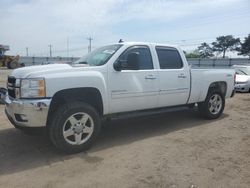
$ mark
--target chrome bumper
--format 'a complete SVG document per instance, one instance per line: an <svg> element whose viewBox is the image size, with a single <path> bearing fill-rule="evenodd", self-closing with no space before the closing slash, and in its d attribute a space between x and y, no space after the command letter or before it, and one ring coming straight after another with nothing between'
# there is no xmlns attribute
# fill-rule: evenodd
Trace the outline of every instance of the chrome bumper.
<svg viewBox="0 0 250 188"><path fill-rule="evenodd" d="M235 87L236 92L237 91L244 92L248 92L249 90L249 85L246 83L242 84L236 84Z"/></svg>
<svg viewBox="0 0 250 188"><path fill-rule="evenodd" d="M47 117L50 103L52 99L12 99L7 95L5 95L1 94L1 99L3 103L4 101L5 107L5 111L7 116L12 124L14 124L18 126L29 127L42 127L46 126Z"/></svg>

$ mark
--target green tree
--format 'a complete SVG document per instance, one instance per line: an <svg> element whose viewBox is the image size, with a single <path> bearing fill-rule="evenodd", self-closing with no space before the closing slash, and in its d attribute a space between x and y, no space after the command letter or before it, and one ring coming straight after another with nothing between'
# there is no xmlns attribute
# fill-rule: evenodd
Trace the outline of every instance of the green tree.
<svg viewBox="0 0 250 188"><path fill-rule="evenodd" d="M225 58L225 55L227 51L235 51L237 50L239 45L240 45L240 40L239 38L235 38L231 35L228 35L224 36L220 36L216 38L216 41L212 43L213 47L212 48L214 52L222 53L223 54L223 58Z"/></svg>
<svg viewBox="0 0 250 188"><path fill-rule="evenodd" d="M193 50L195 51L192 51L188 53L184 51L186 58L200 58L200 54L199 54L198 50Z"/></svg>
<svg viewBox="0 0 250 188"><path fill-rule="evenodd" d="M201 58L207 58L212 57L214 56L212 47L210 47L210 45L205 42L203 43L199 46L198 47L198 51L200 55Z"/></svg>
<svg viewBox="0 0 250 188"><path fill-rule="evenodd" d="M240 55L249 56L250 59L250 35L249 33L248 37L245 37L245 39L243 43L241 43L241 45L239 49L237 50L239 51L238 55Z"/></svg>

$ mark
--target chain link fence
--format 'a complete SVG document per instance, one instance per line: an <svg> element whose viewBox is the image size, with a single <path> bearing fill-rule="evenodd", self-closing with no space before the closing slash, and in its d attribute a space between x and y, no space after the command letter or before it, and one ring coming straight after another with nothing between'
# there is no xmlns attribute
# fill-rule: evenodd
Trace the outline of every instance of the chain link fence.
<svg viewBox="0 0 250 188"><path fill-rule="evenodd" d="M193 66L199 66L218 67L229 67L233 65L250 65L250 58L227 58L221 59L223 58L217 59L209 59L203 58L205 59L197 58L191 58L187 59L188 63Z"/></svg>

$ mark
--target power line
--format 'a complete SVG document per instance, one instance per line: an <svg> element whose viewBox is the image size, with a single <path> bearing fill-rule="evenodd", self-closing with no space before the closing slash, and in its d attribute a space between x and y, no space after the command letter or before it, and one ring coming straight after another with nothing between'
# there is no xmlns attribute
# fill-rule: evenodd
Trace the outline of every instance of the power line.
<svg viewBox="0 0 250 188"><path fill-rule="evenodd" d="M69 57L69 37L67 37L67 57Z"/></svg>
<svg viewBox="0 0 250 188"><path fill-rule="evenodd" d="M193 43L198 44L205 42L205 41L215 41L218 36L214 36L216 37L209 37L195 38L189 39L173 40L164 41L167 43L178 44L176 45L181 44L192 44L193 46ZM235 34L232 36L242 38L248 35L249 34L245 34L241 33L242 34ZM222 34L223 35L218 35L220 36L224 35ZM209 42L211 43L213 42Z"/></svg>

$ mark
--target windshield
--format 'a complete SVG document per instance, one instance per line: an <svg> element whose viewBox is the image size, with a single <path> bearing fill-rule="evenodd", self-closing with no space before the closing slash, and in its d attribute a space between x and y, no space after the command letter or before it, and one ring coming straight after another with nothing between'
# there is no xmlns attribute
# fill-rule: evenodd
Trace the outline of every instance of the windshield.
<svg viewBox="0 0 250 188"><path fill-rule="evenodd" d="M245 75L250 75L250 67L237 67L236 70L244 74Z"/></svg>
<svg viewBox="0 0 250 188"><path fill-rule="evenodd" d="M105 64L113 55L122 45L121 44L117 44L115 45L110 45L102 47L99 48L90 53L85 56L84 56L78 60L72 63L74 64L72 65L77 64L86 64L90 66L100 66Z"/></svg>

